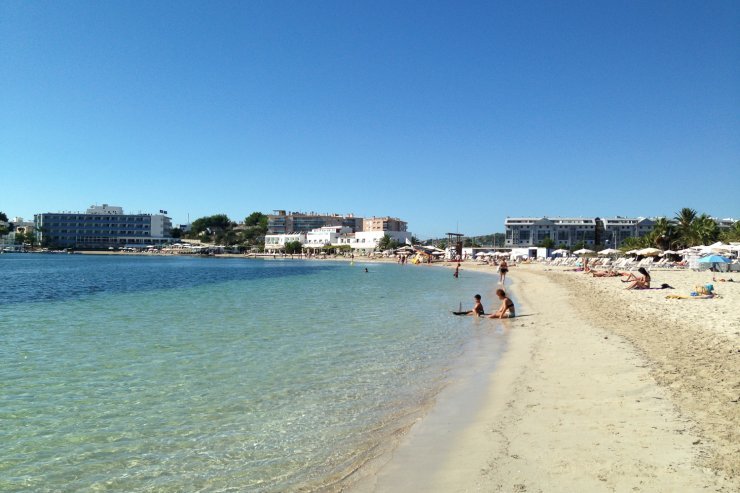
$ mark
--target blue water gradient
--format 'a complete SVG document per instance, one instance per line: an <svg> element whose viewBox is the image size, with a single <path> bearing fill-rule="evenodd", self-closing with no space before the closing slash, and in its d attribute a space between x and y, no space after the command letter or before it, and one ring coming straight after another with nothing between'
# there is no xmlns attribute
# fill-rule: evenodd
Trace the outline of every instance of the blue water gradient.
<svg viewBox="0 0 740 493"><path fill-rule="evenodd" d="M318 488L337 479L360 464L444 383L446 372L474 338L493 330L487 322L449 315L461 302L469 306L474 292L488 293L493 288L491 277L466 273L454 280L449 270L412 266L234 259L5 255L0 258L0 448L0 491L294 491Z"/></svg>

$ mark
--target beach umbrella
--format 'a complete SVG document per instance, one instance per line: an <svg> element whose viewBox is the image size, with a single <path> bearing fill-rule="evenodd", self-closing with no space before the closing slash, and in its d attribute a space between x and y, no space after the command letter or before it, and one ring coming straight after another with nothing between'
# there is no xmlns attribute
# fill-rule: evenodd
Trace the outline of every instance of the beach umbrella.
<svg viewBox="0 0 740 493"><path fill-rule="evenodd" d="M698 263L711 263L714 271L718 270L718 264L722 263L727 264L731 262L728 258L720 255L712 254L699 259Z"/></svg>
<svg viewBox="0 0 740 493"><path fill-rule="evenodd" d="M593 252L595 251L584 248L573 252L573 253L577 255L584 255L590 253L595 253Z"/></svg>
<svg viewBox="0 0 740 493"><path fill-rule="evenodd" d="M670 250L666 250L661 254L662 256L669 255L676 255L680 253L675 251Z"/></svg>
<svg viewBox="0 0 740 493"><path fill-rule="evenodd" d="M701 263L730 263L730 260L724 256L718 255L712 254L714 255L709 255L702 258L697 262Z"/></svg>
<svg viewBox="0 0 740 493"><path fill-rule="evenodd" d="M718 242L708 247L712 252L729 252L733 250L732 246L728 244L723 244L720 242Z"/></svg>
<svg viewBox="0 0 740 493"><path fill-rule="evenodd" d="M662 251L656 248L646 248L644 249L639 250L636 252L638 255L647 256L657 256L662 253Z"/></svg>
<svg viewBox="0 0 740 493"><path fill-rule="evenodd" d="M619 250L611 248L607 248L598 252L598 255L611 255L617 253L619 253Z"/></svg>
<svg viewBox="0 0 740 493"><path fill-rule="evenodd" d="M564 249L557 249L552 252L553 255L566 255L570 253L568 250Z"/></svg>

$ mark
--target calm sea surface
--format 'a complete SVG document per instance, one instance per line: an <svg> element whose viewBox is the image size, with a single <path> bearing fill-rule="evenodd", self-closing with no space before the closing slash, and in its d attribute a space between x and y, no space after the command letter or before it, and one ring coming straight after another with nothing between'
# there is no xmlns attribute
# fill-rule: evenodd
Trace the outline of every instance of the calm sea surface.
<svg viewBox="0 0 740 493"><path fill-rule="evenodd" d="M470 308L472 293L490 294L493 277L465 272L455 281L450 270L406 265L230 259L0 254L0 491L308 491L332 484L380 451L394 432L408 423L450 377L451 371L479 341L500 348L505 338L483 322L449 315L461 302Z"/></svg>

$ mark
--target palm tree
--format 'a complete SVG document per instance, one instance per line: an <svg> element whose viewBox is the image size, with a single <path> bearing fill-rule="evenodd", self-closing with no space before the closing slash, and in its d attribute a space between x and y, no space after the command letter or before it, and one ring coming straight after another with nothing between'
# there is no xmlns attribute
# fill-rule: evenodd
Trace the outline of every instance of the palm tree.
<svg viewBox="0 0 740 493"><path fill-rule="evenodd" d="M678 237L683 247L693 246L697 244L695 233L692 228L692 224L697 216L697 212L690 208L682 208L675 217L677 224L677 231Z"/></svg>
<svg viewBox="0 0 740 493"><path fill-rule="evenodd" d="M626 251L645 248L653 246L654 242L654 233L652 232L646 235L638 237L629 237L624 239L621 243L619 248L622 252Z"/></svg>
<svg viewBox="0 0 740 493"><path fill-rule="evenodd" d="M675 226L665 218L657 219L653 228L654 237L652 238L653 242L653 246L664 250L669 249L677 242L677 231Z"/></svg>
<svg viewBox="0 0 740 493"><path fill-rule="evenodd" d="M703 214L693 220L692 225L692 230L694 231L694 235L698 241L698 243L708 245L717 241L719 237L719 228L716 222L706 214Z"/></svg>
<svg viewBox="0 0 740 493"><path fill-rule="evenodd" d="M720 236L723 241L728 243L731 242L740 242L740 221L737 221L728 229L723 232Z"/></svg>

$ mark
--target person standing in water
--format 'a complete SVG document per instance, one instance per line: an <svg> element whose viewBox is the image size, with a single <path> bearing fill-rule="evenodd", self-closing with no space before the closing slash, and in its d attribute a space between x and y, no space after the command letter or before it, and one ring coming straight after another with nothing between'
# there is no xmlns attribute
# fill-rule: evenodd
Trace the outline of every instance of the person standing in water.
<svg viewBox="0 0 740 493"><path fill-rule="evenodd" d="M504 284L507 272L508 272L508 265L505 259L502 259L500 264L499 269L500 278L499 283Z"/></svg>

